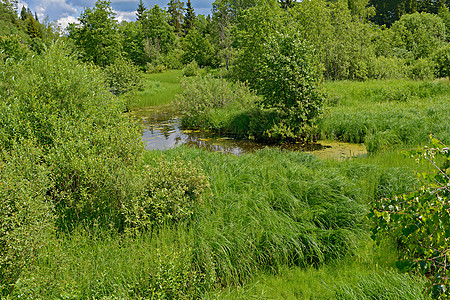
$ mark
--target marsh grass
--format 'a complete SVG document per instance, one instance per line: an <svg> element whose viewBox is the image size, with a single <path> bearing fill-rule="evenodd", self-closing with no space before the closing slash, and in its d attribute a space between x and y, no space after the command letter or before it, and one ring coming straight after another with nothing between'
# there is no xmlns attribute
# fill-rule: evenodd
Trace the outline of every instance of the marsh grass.
<svg viewBox="0 0 450 300"><path fill-rule="evenodd" d="M363 299L390 299L394 300L407 299L430 299L425 297L424 288L426 283L424 279L406 274L399 273L395 266L395 258L397 254L395 246L385 240L382 244L377 245L367 236L358 241L358 251L354 256L338 259L321 266L311 266L303 268L295 267L283 267L279 273L258 272L251 281L243 285L227 287L223 289L208 292L203 298L208 299L352 299L356 300Z"/></svg>
<svg viewBox="0 0 450 300"><path fill-rule="evenodd" d="M398 147L406 147L417 146L427 142L429 134L433 133L445 142L450 140L450 84L448 80L430 81L384 80L382 81L354 82L328 82L324 85L328 95L329 107L319 126L323 136L332 139L356 143L365 143L366 147L370 153L384 151Z"/></svg>
<svg viewBox="0 0 450 300"><path fill-rule="evenodd" d="M149 152L150 156L161 155L169 159L176 157L189 160L198 160L210 180L212 192L214 196L209 206L199 212L193 226L197 234L196 239L197 263L201 264L207 261L222 284L241 284L262 270L277 273L285 266L317 266L350 255L357 254L357 245L364 235L365 229L362 219L366 210L366 204L379 194L389 195L412 189L416 181L413 171L406 167L386 167L380 168L364 161L349 161L340 163L333 161L320 161L314 155L266 149L243 157L226 156L221 154L180 148L165 152ZM382 180L383 176L390 180Z"/></svg>
<svg viewBox="0 0 450 300"><path fill-rule="evenodd" d="M403 290L405 297L387 296L381 299L417 299L409 296L419 293L422 283L388 269L392 267L395 254L389 247L380 247L376 255L368 253L372 247L364 221L367 204L381 191L394 194L413 188L415 176L408 164L402 167L401 154L393 152L385 155L385 159L376 157L339 162L335 161L321 161L311 154L267 149L240 157L182 147L165 151L148 151L143 160L164 159L170 161L191 161L203 170L211 183L212 198L194 211L193 218L176 226L162 227L157 231L149 231L141 234L129 235L94 227L79 227L70 234L60 234L47 243L47 247L39 252L36 267L27 269L19 280L13 295L28 299L42 298L93 299L164 298L179 299L214 298L309 299L369 299L370 292ZM378 264L379 268L369 267Z"/></svg>
<svg viewBox="0 0 450 300"><path fill-rule="evenodd" d="M143 91L138 91L131 97L130 104L130 108L136 108L150 106L158 106L170 104L175 97L176 94L181 93L180 81L182 77L182 73L181 70L170 70L162 73L144 74L145 87Z"/></svg>
<svg viewBox="0 0 450 300"><path fill-rule="evenodd" d="M194 269L191 263L192 257L192 250L188 247L192 238L185 228L178 228L162 229L157 232L151 232L137 236L122 235L116 232L79 227L69 235L62 235L53 239L39 254L39 260L35 267L22 277L17 284L13 296L19 296L26 299L133 299L151 298L156 299L193 299L199 297L202 285L206 283L206 278Z"/></svg>
<svg viewBox="0 0 450 300"><path fill-rule="evenodd" d="M359 300L364 299L395 300L410 300L429 299L424 297L423 289L425 284L424 280L405 274L400 274L394 269L386 269L375 266L371 267L359 265L348 260L318 268L310 267L305 269L293 268L283 270L280 275L276 275L264 273L260 274L250 283L242 287L226 289L207 296L206 299L324 299Z"/></svg>

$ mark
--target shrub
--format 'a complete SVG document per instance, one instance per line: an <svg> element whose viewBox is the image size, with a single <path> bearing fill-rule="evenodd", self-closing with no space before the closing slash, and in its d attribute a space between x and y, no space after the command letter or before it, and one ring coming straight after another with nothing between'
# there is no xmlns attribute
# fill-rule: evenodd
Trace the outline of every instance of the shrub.
<svg viewBox="0 0 450 300"><path fill-rule="evenodd" d="M57 44L41 56L30 57L13 65L8 65L0 75L0 80L6 88L0 90L0 94L4 99L0 104L0 144L3 149L10 149L13 144L22 138L34 139L37 147L42 149L42 159L49 167L54 185L48 194L55 207L57 215L57 224L60 229L70 228L80 221L95 222L120 226L122 217L119 213L122 203L132 197L135 192L134 183L137 179L133 170L137 165L143 150L139 129L124 113L124 103L107 91L102 75L97 68L82 64L74 58L65 56L64 45Z"/></svg>
<svg viewBox="0 0 450 300"><path fill-rule="evenodd" d="M24 268L28 266L34 259L37 251L45 242L52 229L53 218L51 204L46 195L53 185L50 179L48 168L41 163L43 153L30 142L25 141L21 144L16 144L7 152L1 151L0 156L0 273L0 296L9 294Z"/></svg>
<svg viewBox="0 0 450 300"><path fill-rule="evenodd" d="M164 249L164 251L157 249L154 259L155 266L148 272L144 278L140 278L140 282L134 282L129 285L133 286L133 293L137 298L164 299L200 299L204 290L210 287L211 282L208 282L202 272L195 270L192 264L193 251L190 249Z"/></svg>
<svg viewBox="0 0 450 300"><path fill-rule="evenodd" d="M161 60L165 67L169 69L182 69L183 67L183 62L182 64L184 54L183 50L179 49L175 49L162 56L160 60Z"/></svg>
<svg viewBox="0 0 450 300"><path fill-rule="evenodd" d="M433 55L433 59L436 64L436 73L437 77L446 77L450 76L450 44L447 44L447 45L437 50Z"/></svg>
<svg viewBox="0 0 450 300"><path fill-rule="evenodd" d="M142 77L142 73L138 67L134 65L132 61L127 59L117 59L114 63L109 65L104 69L106 76L106 81L110 87L112 93L116 95L125 93L134 90L143 90L144 84Z"/></svg>
<svg viewBox="0 0 450 300"><path fill-rule="evenodd" d="M26 46L21 43L21 39L19 36L15 35L10 35L12 36L0 36L0 59L6 60L7 58L20 59L18 60L25 58L30 52L27 46Z"/></svg>
<svg viewBox="0 0 450 300"><path fill-rule="evenodd" d="M182 124L187 127L206 128L214 127L216 131L224 130L228 130L233 120L232 116L237 114L252 106L258 98L252 93L248 87L243 84L238 82L233 84L222 79L213 78L210 74L204 77L197 77L190 79L186 79L181 82L183 93L176 98L176 104L183 113L182 118ZM218 116L227 114L229 118L223 119L212 116L211 114ZM211 117L217 121L221 121L222 125L218 125L218 122L213 126ZM222 112L222 110L227 111L229 112ZM226 119L230 120L227 123Z"/></svg>
<svg viewBox="0 0 450 300"><path fill-rule="evenodd" d="M163 65L159 65L152 63L147 63L146 68L146 73L152 74L153 73L161 73L166 70L166 67Z"/></svg>
<svg viewBox="0 0 450 300"><path fill-rule="evenodd" d="M318 88L321 77L318 58L314 55L314 50L296 36L280 33L276 33L269 37L268 41L265 45L262 55L262 60L260 64L256 66L256 70L258 78L258 87L257 91L264 97L261 103L264 107L276 109L278 112L280 122L276 123L271 129L274 135L279 135L276 139L299 137L305 134L304 130L305 126L312 125L315 118L319 116L324 98Z"/></svg>
<svg viewBox="0 0 450 300"><path fill-rule="evenodd" d="M147 229L165 224L173 224L177 222L190 220L197 206L209 200L210 193L208 180L201 170L190 162L158 160L152 165L146 165L142 173L143 183L142 194L134 198L131 202L124 205L123 209L126 216L126 221L129 226L138 230Z"/></svg>
<svg viewBox="0 0 450 300"><path fill-rule="evenodd" d="M408 75L411 79L426 80L434 79L434 78L436 71L436 64L433 60L419 58L418 60L417 60L412 64L408 67Z"/></svg>
<svg viewBox="0 0 450 300"><path fill-rule="evenodd" d="M370 61L369 66L368 77L374 79L396 79L405 77L406 70L405 61L402 59L394 57L390 58L382 57L377 57Z"/></svg>
<svg viewBox="0 0 450 300"><path fill-rule="evenodd" d="M448 277L449 271L447 262L450 249L449 238L450 219L449 202L449 192L448 188L450 184L450 153L449 148L442 144L436 139L432 137L433 147L410 152L409 155L417 156L422 160L430 162L435 168L433 173L418 173L422 187L418 190L390 198L383 198L373 203L372 211L369 215L373 221L373 234L377 241L390 237L396 242L398 249L398 267L403 270L417 272L425 275L429 278L428 291L436 298L448 298L450 283Z"/></svg>
<svg viewBox="0 0 450 300"><path fill-rule="evenodd" d="M199 67L196 61L194 59L193 61L184 67L182 71L183 76L187 77L198 76L199 74Z"/></svg>

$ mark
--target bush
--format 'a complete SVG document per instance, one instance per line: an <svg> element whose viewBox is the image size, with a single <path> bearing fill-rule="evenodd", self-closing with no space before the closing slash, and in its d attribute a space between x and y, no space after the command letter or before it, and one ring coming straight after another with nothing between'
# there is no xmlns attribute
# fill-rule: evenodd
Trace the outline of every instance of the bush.
<svg viewBox="0 0 450 300"><path fill-rule="evenodd" d="M132 61L127 59L117 59L114 63L109 65L104 69L106 76L106 81L110 87L112 93L116 95L122 94L134 90L143 90L144 86L143 78L142 77L142 73L138 67L134 65Z"/></svg>
<svg viewBox="0 0 450 300"><path fill-rule="evenodd" d="M12 36L0 36L0 59L6 60L6 59L10 58L19 60L25 58L30 52L30 51L27 46L26 46L21 43L21 39L19 36L15 35L10 35Z"/></svg>
<svg viewBox="0 0 450 300"><path fill-rule="evenodd" d="M210 74L204 77L197 77L190 79L186 79L181 82L183 93L176 98L176 104L182 112L182 124L188 127L212 129L219 131L230 131L233 121L233 117L249 108L255 103L258 98L243 84L238 82L234 84L228 82L222 79L213 78ZM246 133L246 130L238 133ZM228 116L222 119L226 115Z"/></svg>
<svg viewBox="0 0 450 300"><path fill-rule="evenodd" d="M183 62L182 64L184 52L180 49L175 49L170 52L162 56L161 60L165 67L169 69L182 69L183 67Z"/></svg>
<svg viewBox="0 0 450 300"><path fill-rule="evenodd" d="M193 61L184 67L182 71L183 76L187 77L198 76L199 74L199 67L196 61L194 59Z"/></svg>
<svg viewBox="0 0 450 300"><path fill-rule="evenodd" d="M37 147L42 149L42 159L48 166L52 173L53 187L47 194L55 207L57 215L57 224L60 229L70 229L81 221L121 226L122 217L119 213L123 202L132 197L135 192L134 182L138 181L134 169L139 163L139 158L143 150L139 129L124 113L124 103L107 91L102 75L97 68L82 64L74 58L66 56L64 46L57 44L41 56L30 57L13 65L6 65L4 72L0 72L0 81L6 88L0 90L0 95L4 99L0 104L0 144L2 149L8 150L21 138L34 139Z"/></svg>
<svg viewBox="0 0 450 300"><path fill-rule="evenodd" d="M297 138L305 135L305 127L312 125L315 119L320 114L324 98L318 88L321 77L318 58L314 55L314 50L296 36L286 34L276 33L269 37L268 41L265 45L261 63L255 67L258 78L258 86L257 90L263 97L261 103L263 107L277 109L280 122L274 125L271 130L276 139L291 138Z"/></svg>
<svg viewBox="0 0 450 300"><path fill-rule="evenodd" d="M147 63L146 68L146 73L152 74L153 73L161 73L166 70L166 67L163 65L159 65L152 63Z"/></svg>
<svg viewBox="0 0 450 300"><path fill-rule="evenodd" d="M433 60L419 58L418 60L417 60L412 64L408 67L408 74L409 78L417 80L427 80L434 79L436 71L436 64Z"/></svg>
<svg viewBox="0 0 450 300"><path fill-rule="evenodd" d="M368 73L368 77L374 79L397 79L405 77L406 70L405 61L402 59L394 57L392 58L381 57L377 57L370 61Z"/></svg>
<svg viewBox="0 0 450 300"><path fill-rule="evenodd" d="M24 141L23 144L16 144L7 152L0 152L0 274L0 296L9 294L21 273L34 259L37 251L45 242L53 227L52 209L47 194L51 189L53 185L50 179L48 168L41 163L43 153L30 142Z"/></svg>
<svg viewBox="0 0 450 300"><path fill-rule="evenodd" d="M436 64L436 73L437 77L446 77L450 76L450 44L447 44L447 45L437 50L433 55L433 60Z"/></svg>
<svg viewBox="0 0 450 300"><path fill-rule="evenodd" d="M153 162L153 165L146 165L142 173L143 183L142 194L132 200L123 207L127 223L130 227L138 230L147 229L165 224L173 224L179 222L190 220L197 206L209 200L210 193L209 182L201 170L190 162L158 160Z"/></svg>
<svg viewBox="0 0 450 300"><path fill-rule="evenodd" d="M372 212L368 215L374 222L372 227L374 236L378 242L390 236L397 245L398 251L398 261L397 266L404 271L411 271L425 275L429 279L427 295L429 293L435 298L448 299L450 283L448 277L449 271L447 262L450 249L449 237L450 219L448 186L450 186L450 153L449 148L441 144L437 139L432 138L433 146L424 150L410 151L409 155L418 156L419 159L430 162L435 168L433 173L418 173L422 187L418 190L390 198L383 198L373 203Z"/></svg>

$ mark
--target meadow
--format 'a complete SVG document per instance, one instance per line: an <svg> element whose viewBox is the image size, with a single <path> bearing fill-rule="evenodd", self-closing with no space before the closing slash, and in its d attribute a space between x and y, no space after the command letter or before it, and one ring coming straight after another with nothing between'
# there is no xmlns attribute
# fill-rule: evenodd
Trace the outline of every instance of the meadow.
<svg viewBox="0 0 450 300"><path fill-rule="evenodd" d="M195 13L191 2L170 1L166 7L137 5L136 21L119 21L110 1L100 0L80 13L77 21L61 31L23 5L19 14L18 1L0 0L0 299L436 299L447 299L450 295L450 205L448 200L450 179L450 72L450 14L448 1L399 0L387 6L376 0L246 1L214 0L210 17ZM137 111L157 111L169 107L181 124L180 130L170 121L165 132L147 117L148 130L167 140L169 132L206 132L228 141L237 138L259 144L258 150L238 156L208 151L187 145L165 150L146 150L142 136L143 127L136 119ZM356 155L322 158L312 153L292 151L319 141L327 145L347 142L363 151Z"/></svg>
<svg viewBox="0 0 450 300"><path fill-rule="evenodd" d="M394 242L388 237L377 245L371 238L371 222L367 217L372 201L415 190L419 182L413 170L430 170L427 164L418 164L399 150L426 143L426 137L419 136L423 131L393 131L404 134L405 139L383 140L385 146L365 157L340 161L319 159L313 154L278 150L269 148L241 156L236 156L183 147L162 151L146 151L133 168L135 175L115 169L113 163L107 178L116 178L119 190L112 189L111 193L125 193L130 200L122 200L119 219L111 212L118 208L97 206L110 217L99 215L89 207L64 211L55 224L60 227L45 235L29 264L22 270L9 294L10 298L33 299L198 299L426 299L426 279L420 276L399 272L396 267L397 250ZM398 118L396 112L416 107L416 118L434 117L441 123L438 133L445 133L448 104L448 81L371 81L367 82L326 82L325 89L329 99L325 115L318 127L326 138L367 143L367 132L375 134L379 127L369 128L367 123L395 130L398 122L408 122ZM162 90L179 91L180 72L171 71L166 73L147 75L148 90L158 83ZM149 93L143 90L137 105L170 104L170 93ZM77 180L86 187L78 202L89 201L90 180L101 180L103 174L95 174ZM364 109L381 113L382 117L368 122L336 124L343 121L360 120ZM396 104L390 118L382 110L373 108L387 102ZM360 135L338 134L329 128L339 128L340 132L353 130ZM137 194L127 189L142 189L144 194ZM393 100L385 98L387 93L394 93ZM395 97L409 92L402 101ZM366 118L378 118L374 112ZM376 122L382 119L386 126Z"/></svg>

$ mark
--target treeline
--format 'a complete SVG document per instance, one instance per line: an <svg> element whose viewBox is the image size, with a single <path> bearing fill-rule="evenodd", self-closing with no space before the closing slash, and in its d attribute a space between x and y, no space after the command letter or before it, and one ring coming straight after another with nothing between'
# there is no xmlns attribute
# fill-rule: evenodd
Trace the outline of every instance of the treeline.
<svg viewBox="0 0 450 300"><path fill-rule="evenodd" d="M59 36L58 29L46 20L48 19L39 20L37 14L32 12L29 8L22 7L19 16L18 9L18 0L0 0L0 37L11 36L17 36L22 44L26 45L31 50L37 53L41 53ZM4 52L5 41L0 42L0 51Z"/></svg>
<svg viewBox="0 0 450 300"><path fill-rule="evenodd" d="M104 67L112 64L127 65L131 62L143 71L156 72L166 69L179 69L195 60L202 67L224 67L233 78L255 85L254 70L261 50L275 32L295 34L311 45L320 61L325 79L355 79L411 77L415 79L448 76L450 24L449 0L402 0L390 1L368 0L315 0L298 2L287 0L276 1L248 0L243 1L215 0L210 16L196 15L190 0L185 4L179 0L170 0L165 10L157 5L148 7L141 0L137 8L136 21L118 23L109 1L98 0L93 8L86 8L80 16L78 24L70 24L67 29L67 37L80 59ZM2 0L0 4L0 35L19 35L22 43L30 45L33 50L40 52L58 35L48 23L41 24L31 12L23 7L18 17L16 1Z"/></svg>
<svg viewBox="0 0 450 300"><path fill-rule="evenodd" d="M401 77L426 78L437 76L447 76L450 13L446 1L408 1L386 2L363 0L348 0L331 1L321 0L294 2L261 1L257 0L239 2L220 0L214 1L211 16L196 15L189 0L186 9L180 0L170 0L165 11L157 5L147 8L141 1L137 9L137 21L117 23L109 1L98 1L93 9L87 8L79 18L80 24L70 24L68 38L74 42L82 59L103 66L113 63L119 56L128 59L143 70L156 71L166 68L180 68L194 60L202 67L225 67L233 78L254 84L254 71L261 49L275 32L294 33L311 44L320 60L325 79L342 79L395 78Z"/></svg>

